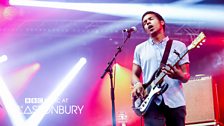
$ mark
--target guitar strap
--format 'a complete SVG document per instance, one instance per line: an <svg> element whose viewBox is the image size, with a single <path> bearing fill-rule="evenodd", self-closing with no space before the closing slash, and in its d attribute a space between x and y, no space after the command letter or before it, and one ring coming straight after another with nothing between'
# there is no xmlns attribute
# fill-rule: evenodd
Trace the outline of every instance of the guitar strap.
<svg viewBox="0 0 224 126"><path fill-rule="evenodd" d="M161 72L161 68L165 66L168 59L169 54L170 52L173 41L174 40L169 39L167 42L164 52L160 65L160 66L154 73L152 77L153 78L157 77L160 73ZM142 86L146 89L149 85L151 83L148 83ZM150 91L150 88L149 89Z"/></svg>
<svg viewBox="0 0 224 126"><path fill-rule="evenodd" d="M160 66L161 67L165 66L170 52L173 40L169 39L167 42L165 50L161 61Z"/></svg>

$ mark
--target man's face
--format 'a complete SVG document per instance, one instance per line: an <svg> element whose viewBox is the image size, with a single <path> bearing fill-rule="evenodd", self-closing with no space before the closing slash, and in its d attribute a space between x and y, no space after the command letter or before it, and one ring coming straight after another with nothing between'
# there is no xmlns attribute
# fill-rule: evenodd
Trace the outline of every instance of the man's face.
<svg viewBox="0 0 224 126"><path fill-rule="evenodd" d="M149 35L153 35L152 36L157 34L163 30L163 26L165 22L163 21L159 21L159 19L153 14L148 14L144 16L142 21L144 29Z"/></svg>

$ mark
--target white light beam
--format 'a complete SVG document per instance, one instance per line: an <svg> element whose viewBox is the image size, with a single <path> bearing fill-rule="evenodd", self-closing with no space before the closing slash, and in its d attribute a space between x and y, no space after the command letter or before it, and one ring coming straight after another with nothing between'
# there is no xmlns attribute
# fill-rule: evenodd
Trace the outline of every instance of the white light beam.
<svg viewBox="0 0 224 126"><path fill-rule="evenodd" d="M38 109L29 117L24 125L25 126L38 126L41 121L46 114L50 108L55 102L58 98L63 92L73 79L78 73L81 69L86 63L87 62L85 58L81 58L78 62L72 69L58 85L56 88L44 102L44 103L40 105Z"/></svg>

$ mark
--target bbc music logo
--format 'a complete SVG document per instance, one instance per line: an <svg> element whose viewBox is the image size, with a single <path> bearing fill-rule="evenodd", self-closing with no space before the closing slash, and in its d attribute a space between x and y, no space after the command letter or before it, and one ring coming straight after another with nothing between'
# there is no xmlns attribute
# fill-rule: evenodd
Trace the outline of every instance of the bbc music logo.
<svg viewBox="0 0 224 126"><path fill-rule="evenodd" d="M24 99L25 104L40 104L44 102L44 98L25 98L25 101Z"/></svg>

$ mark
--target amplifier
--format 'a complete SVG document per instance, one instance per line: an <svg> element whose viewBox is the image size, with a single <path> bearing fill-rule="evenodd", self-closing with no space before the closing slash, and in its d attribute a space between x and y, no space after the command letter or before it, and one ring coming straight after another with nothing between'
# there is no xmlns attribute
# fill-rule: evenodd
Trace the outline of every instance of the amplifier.
<svg viewBox="0 0 224 126"><path fill-rule="evenodd" d="M213 84L212 83L212 79L209 75L208 77L204 77L196 78L190 80L186 83L183 84L183 89L186 101L186 109L187 113L186 118L186 124L202 123L209 122L216 122L217 119L216 118L218 113L218 106L216 106L218 102L217 93L217 89L215 85Z"/></svg>

